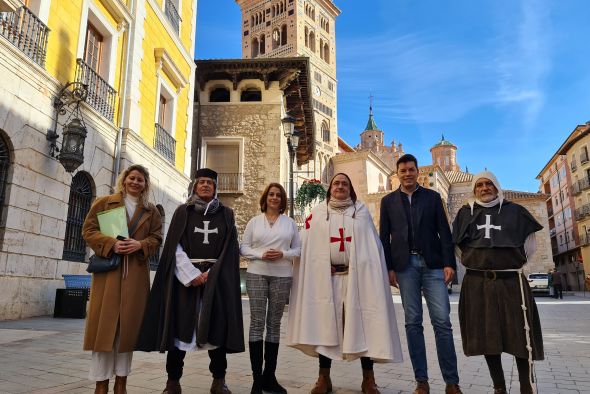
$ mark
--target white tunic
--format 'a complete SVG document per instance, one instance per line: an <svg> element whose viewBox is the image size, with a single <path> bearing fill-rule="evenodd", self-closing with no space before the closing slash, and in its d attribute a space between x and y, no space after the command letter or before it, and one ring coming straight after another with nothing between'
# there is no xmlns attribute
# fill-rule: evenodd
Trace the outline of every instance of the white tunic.
<svg viewBox="0 0 590 394"><path fill-rule="evenodd" d="M330 221L337 222L342 214L330 213L331 220L326 220L327 206L324 202L314 208L302 231L302 245L301 258L295 261L286 341L288 345L296 348L311 356L322 354L332 359L344 359L351 360L361 357L369 357L378 362L402 362L402 353L382 246L368 210L362 203L357 202L354 220L355 207L350 208L343 214L344 234L344 254L349 253L349 270L347 275L331 275L332 249L332 237L340 237L339 228L335 234Z"/></svg>

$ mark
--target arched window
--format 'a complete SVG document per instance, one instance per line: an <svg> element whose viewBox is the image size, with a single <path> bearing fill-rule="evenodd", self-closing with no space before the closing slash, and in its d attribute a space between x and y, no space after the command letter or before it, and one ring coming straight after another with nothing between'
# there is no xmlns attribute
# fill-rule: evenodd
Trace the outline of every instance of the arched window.
<svg viewBox="0 0 590 394"><path fill-rule="evenodd" d="M155 255L151 256L149 259L150 270L152 271L156 271L158 266L159 260L163 246L163 242L158 249ZM157 204L156 207L159 213L160 213L162 225L162 230L164 233L165 213L164 209L161 204Z"/></svg>
<svg viewBox="0 0 590 394"><path fill-rule="evenodd" d="M287 43L287 26L286 24L281 27L281 45L286 45Z"/></svg>
<svg viewBox="0 0 590 394"><path fill-rule="evenodd" d="M252 27L255 26L255 19L253 15L251 17L251 25Z"/></svg>
<svg viewBox="0 0 590 394"><path fill-rule="evenodd" d="M228 89L224 87L218 87L211 91L209 101L212 102L230 102L230 93Z"/></svg>
<svg viewBox="0 0 590 394"><path fill-rule="evenodd" d="M272 48L275 49L279 47L280 43L280 32L278 29L274 29L272 35Z"/></svg>
<svg viewBox="0 0 590 394"><path fill-rule="evenodd" d="M82 226L91 206L92 200L92 186L89 176L83 172L79 172L73 177L70 190L68 211L62 259L64 260L82 262L84 261L86 250L86 244L82 236Z"/></svg>
<svg viewBox="0 0 590 394"><path fill-rule="evenodd" d="M328 43L325 43L324 46L324 54L323 59L328 63L330 63L330 53L329 55L330 49Z"/></svg>
<svg viewBox="0 0 590 394"><path fill-rule="evenodd" d="M319 45L320 57L323 61L324 59L324 52L323 47L324 49L324 43L323 39L320 38Z"/></svg>
<svg viewBox="0 0 590 394"><path fill-rule="evenodd" d="M0 217L2 217L2 210L4 206L6 187L8 180L8 172L10 165L10 153L9 148L4 140L0 135Z"/></svg>
<svg viewBox="0 0 590 394"><path fill-rule="evenodd" d="M304 31L304 35L305 47L309 47L309 31L307 26L305 26Z"/></svg>
<svg viewBox="0 0 590 394"><path fill-rule="evenodd" d="M315 52L316 43L315 34L312 30L309 35L309 46L312 52Z"/></svg>
<svg viewBox="0 0 590 394"><path fill-rule="evenodd" d="M259 53L261 55L265 54L265 35L264 33L260 36Z"/></svg>
<svg viewBox="0 0 590 394"><path fill-rule="evenodd" d="M243 102L258 102L262 101L262 94L259 88L248 88L244 89L241 93L240 101Z"/></svg>
<svg viewBox="0 0 590 394"><path fill-rule="evenodd" d="M259 52L259 42L257 38L253 38L251 46L252 52L252 58L254 58L258 56Z"/></svg>
<svg viewBox="0 0 590 394"><path fill-rule="evenodd" d="M322 139L324 142L329 142L330 140L330 130L328 125L327 122L323 121L321 125L321 129Z"/></svg>

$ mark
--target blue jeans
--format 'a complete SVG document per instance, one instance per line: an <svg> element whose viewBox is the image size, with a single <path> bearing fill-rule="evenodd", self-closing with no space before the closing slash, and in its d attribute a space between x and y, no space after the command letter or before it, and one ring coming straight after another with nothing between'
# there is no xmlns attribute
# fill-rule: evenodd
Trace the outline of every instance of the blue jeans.
<svg viewBox="0 0 590 394"><path fill-rule="evenodd" d="M418 255L411 255L409 264L404 271L396 272L405 315L405 326L408 346L416 381L428 380L427 363L423 324L422 292L426 301L432 325L434 329L439 364L445 383L450 384L459 384L459 379L457 369L457 362L450 319L450 306L447 289L444 280L444 273L442 269L429 269L426 265L424 259Z"/></svg>

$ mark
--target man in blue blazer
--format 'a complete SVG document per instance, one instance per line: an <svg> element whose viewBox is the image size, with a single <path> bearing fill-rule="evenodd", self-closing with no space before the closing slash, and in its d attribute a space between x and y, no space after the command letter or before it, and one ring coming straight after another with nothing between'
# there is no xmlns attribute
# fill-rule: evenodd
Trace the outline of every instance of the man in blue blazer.
<svg viewBox="0 0 590 394"><path fill-rule="evenodd" d="M450 229L439 193L422 187L417 182L419 170L417 160L413 155L405 154L397 160L397 174L401 184L399 188L382 199L380 214L380 237L384 249L391 285L399 288L404 310L407 342L417 385L414 394L428 394L430 390L428 382L427 362L423 328L422 293L425 297L435 334L437 353L442 374L446 384L445 394L461 393L457 368L457 362L450 319L450 305L446 285L451 282L455 274L456 263Z"/></svg>

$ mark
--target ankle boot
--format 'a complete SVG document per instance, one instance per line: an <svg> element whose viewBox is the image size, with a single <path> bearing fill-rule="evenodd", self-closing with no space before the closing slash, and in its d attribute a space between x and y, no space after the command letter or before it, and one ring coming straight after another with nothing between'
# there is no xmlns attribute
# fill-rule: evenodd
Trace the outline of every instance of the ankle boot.
<svg viewBox="0 0 590 394"><path fill-rule="evenodd" d="M102 381L97 381L96 384L95 390L95 394L106 394L109 392L108 391L109 379Z"/></svg>
<svg viewBox="0 0 590 394"><path fill-rule="evenodd" d="M494 387L494 394L507 394L506 387Z"/></svg>
<svg viewBox="0 0 590 394"><path fill-rule="evenodd" d="M319 368L319 374L318 379L310 393L311 394L326 394L332 392L332 383L330 377L330 368Z"/></svg>
<svg viewBox="0 0 590 394"><path fill-rule="evenodd" d="M263 341L255 341L253 342L249 342L249 348L251 365L253 377L253 384L251 390L251 394L262 394L263 382L262 374L263 358Z"/></svg>
<svg viewBox="0 0 590 394"><path fill-rule="evenodd" d="M224 378L214 378L210 389L210 393L213 394L231 394L231 392L227 386Z"/></svg>
<svg viewBox="0 0 590 394"><path fill-rule="evenodd" d="M166 386L162 394L182 394L182 389L179 380L174 380L168 379L166 383Z"/></svg>
<svg viewBox="0 0 590 394"><path fill-rule="evenodd" d="M380 394L380 390L379 392L378 387L376 384L374 376L374 371L372 370L367 370L363 369L362 371L363 375L363 380L361 385L361 389L362 393L367 394Z"/></svg>
<svg viewBox="0 0 590 394"><path fill-rule="evenodd" d="M264 344L264 362L265 360L264 371L262 377L262 390L274 394L287 394L287 390L278 383L275 375L278 355L279 343L275 343L266 341Z"/></svg>
<svg viewBox="0 0 590 394"><path fill-rule="evenodd" d="M126 385L127 377L125 376L116 376L114 388L114 394L126 394Z"/></svg>

